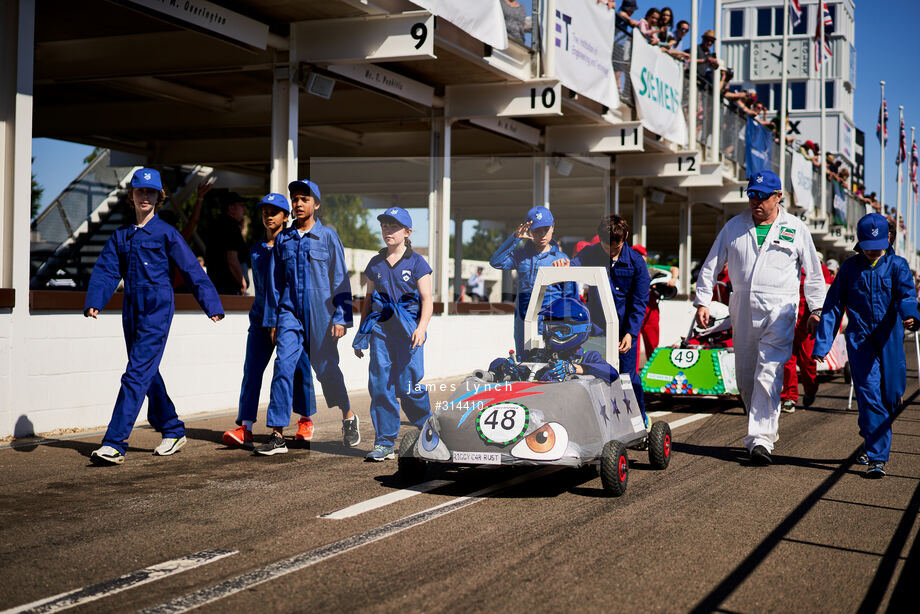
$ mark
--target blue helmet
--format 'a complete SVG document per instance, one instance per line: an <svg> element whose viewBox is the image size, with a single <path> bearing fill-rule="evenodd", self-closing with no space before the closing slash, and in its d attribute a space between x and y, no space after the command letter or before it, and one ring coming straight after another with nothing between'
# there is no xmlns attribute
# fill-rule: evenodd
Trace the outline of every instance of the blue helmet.
<svg viewBox="0 0 920 614"><path fill-rule="evenodd" d="M555 300L538 313L542 318L542 335L549 349L559 351L572 349L580 346L587 340L592 329L589 309L580 301L574 298L560 298Z"/></svg>

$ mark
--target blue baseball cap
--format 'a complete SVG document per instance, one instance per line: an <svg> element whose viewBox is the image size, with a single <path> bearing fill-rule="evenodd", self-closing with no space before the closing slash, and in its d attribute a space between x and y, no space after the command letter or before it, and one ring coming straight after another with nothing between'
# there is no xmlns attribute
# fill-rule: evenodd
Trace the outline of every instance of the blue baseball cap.
<svg viewBox="0 0 920 614"><path fill-rule="evenodd" d="M378 221L384 221L388 219L394 220L398 223L410 229L412 228L412 219L408 212L404 209L397 206L392 206L383 213L377 216Z"/></svg>
<svg viewBox="0 0 920 614"><path fill-rule="evenodd" d="M531 224L530 228L533 229L552 226L554 223L554 217L548 208L544 206L536 206L528 211L526 218Z"/></svg>
<svg viewBox="0 0 920 614"><path fill-rule="evenodd" d="M291 211L289 203L284 195L277 193L269 193L261 200L258 206L267 205L272 205L287 212Z"/></svg>
<svg viewBox="0 0 920 614"><path fill-rule="evenodd" d="M771 194L774 192L782 190L782 186L781 181L777 174L769 170L765 170L757 173L750 177L746 190L749 196L752 191L757 191Z"/></svg>
<svg viewBox="0 0 920 614"><path fill-rule="evenodd" d="M889 245L889 227L888 220L880 214L876 213L872 213L866 215L860 219L857 225L857 232L858 246L864 250L888 249Z"/></svg>
<svg viewBox="0 0 920 614"><path fill-rule="evenodd" d="M142 168L135 172L130 183L132 188L151 188L157 190L163 190L160 175L157 170L150 168Z"/></svg>
<svg viewBox="0 0 920 614"><path fill-rule="evenodd" d="M295 180L288 185L289 192L293 193L296 189L300 191L306 191L317 200L321 200L321 194L318 185L314 182L308 179L303 179L299 180Z"/></svg>

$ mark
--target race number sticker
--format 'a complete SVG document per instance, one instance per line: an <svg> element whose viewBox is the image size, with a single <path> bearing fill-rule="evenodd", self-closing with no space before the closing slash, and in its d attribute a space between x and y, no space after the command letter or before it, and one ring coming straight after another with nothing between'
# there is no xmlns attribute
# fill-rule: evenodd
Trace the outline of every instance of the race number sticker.
<svg viewBox="0 0 920 614"><path fill-rule="evenodd" d="M523 435L529 425L530 418L528 408L518 403L501 402L489 405L480 410L477 417L477 431L480 437L487 443L499 445L507 445L517 442Z"/></svg>
<svg viewBox="0 0 920 614"><path fill-rule="evenodd" d="M698 350L690 349L673 349L670 355L670 359L673 365L679 368L684 369L692 367L699 359L700 354Z"/></svg>

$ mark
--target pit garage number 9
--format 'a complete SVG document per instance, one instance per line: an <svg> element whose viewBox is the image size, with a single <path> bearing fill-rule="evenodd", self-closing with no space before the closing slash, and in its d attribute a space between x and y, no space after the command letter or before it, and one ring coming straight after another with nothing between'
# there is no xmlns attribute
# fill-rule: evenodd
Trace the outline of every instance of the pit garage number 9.
<svg viewBox="0 0 920 614"><path fill-rule="evenodd" d="M485 442L500 445L507 445L518 441L527 430L530 420L528 408L518 403L509 403L503 402L486 406L479 411L477 418L477 431L479 435Z"/></svg>

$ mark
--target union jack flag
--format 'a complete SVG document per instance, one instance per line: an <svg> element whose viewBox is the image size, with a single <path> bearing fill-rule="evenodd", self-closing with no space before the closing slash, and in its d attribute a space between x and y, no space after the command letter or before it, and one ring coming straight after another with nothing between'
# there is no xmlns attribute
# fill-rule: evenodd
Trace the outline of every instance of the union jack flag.
<svg viewBox="0 0 920 614"><path fill-rule="evenodd" d="M904 122L902 118L900 121L899 140L899 149L896 158L896 165L899 166L905 161L907 156L906 147L906 135Z"/></svg>
<svg viewBox="0 0 920 614"><path fill-rule="evenodd" d="M833 56L826 31L833 26L833 20L826 4L822 2L823 10L823 25L825 29L823 52L821 54L821 31L822 23L817 23L814 41L815 65L815 70L819 69L824 58L829 59Z"/></svg>
<svg viewBox="0 0 920 614"><path fill-rule="evenodd" d="M884 147L887 143L888 134L887 129L888 115L887 106L887 102L883 99L879 109L879 114L877 126L877 137L880 143Z"/></svg>
<svg viewBox="0 0 920 614"><path fill-rule="evenodd" d="M915 194L918 194L918 185L917 176L918 166L920 166L920 156L918 156L918 151L917 142L912 143L910 167L911 185Z"/></svg>
<svg viewBox="0 0 920 614"><path fill-rule="evenodd" d="M803 11L800 5L800 0L791 0L792 15L791 15L793 27L797 27L800 23L802 19L802 15Z"/></svg>

